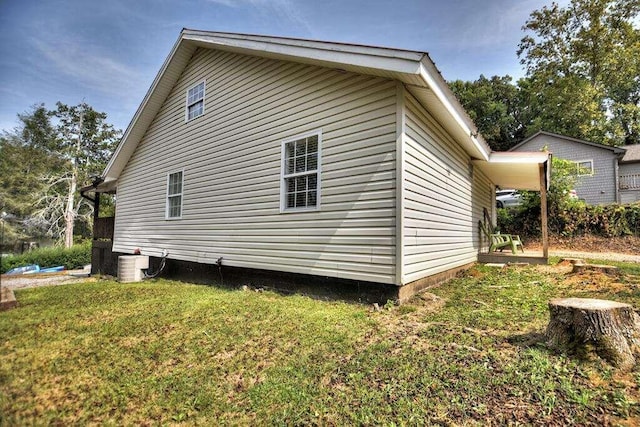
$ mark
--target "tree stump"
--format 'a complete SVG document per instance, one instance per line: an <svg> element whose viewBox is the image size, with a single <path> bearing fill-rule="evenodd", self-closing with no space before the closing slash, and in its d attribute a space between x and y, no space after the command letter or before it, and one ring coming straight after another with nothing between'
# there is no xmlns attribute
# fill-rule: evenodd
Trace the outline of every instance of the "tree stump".
<svg viewBox="0 0 640 427"><path fill-rule="evenodd" d="M577 258L562 258L559 263L563 263L567 262L573 265L574 264L585 264L585 262L583 259Z"/></svg>
<svg viewBox="0 0 640 427"><path fill-rule="evenodd" d="M550 320L546 332L547 345L558 350L573 352L588 350L592 346L596 353L614 366L626 370L632 368L635 364L635 355L640 349L640 318L631 305L607 300L579 298L567 298L565 299L554 299L549 302Z"/></svg>
<svg viewBox="0 0 640 427"><path fill-rule="evenodd" d="M616 266L604 265L592 264L578 263L574 263L572 273L595 272L600 272L605 274L614 276L618 274L618 269Z"/></svg>

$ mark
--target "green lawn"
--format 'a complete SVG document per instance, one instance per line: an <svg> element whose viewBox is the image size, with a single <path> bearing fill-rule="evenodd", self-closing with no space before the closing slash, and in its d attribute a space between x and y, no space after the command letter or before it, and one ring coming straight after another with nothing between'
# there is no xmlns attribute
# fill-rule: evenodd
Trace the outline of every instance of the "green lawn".
<svg viewBox="0 0 640 427"><path fill-rule="evenodd" d="M640 370L620 374L596 358L578 361L549 352L539 340L548 319L546 301L555 296L588 296L626 301L640 307L636 267L620 265L626 274L614 283L598 276L575 278L558 268L522 267L497 270L481 266L401 307L388 306L378 312L368 306L246 290L232 290L160 280L128 285L105 281L18 291L19 308L0 313L0 425L46 424L333 424L602 424L606 422L633 424L640 420L638 381Z"/></svg>

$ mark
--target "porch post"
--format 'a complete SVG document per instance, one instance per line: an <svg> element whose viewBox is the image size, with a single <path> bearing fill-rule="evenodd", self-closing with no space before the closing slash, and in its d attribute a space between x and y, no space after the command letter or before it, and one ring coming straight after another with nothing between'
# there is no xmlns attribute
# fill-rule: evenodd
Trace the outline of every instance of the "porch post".
<svg viewBox="0 0 640 427"><path fill-rule="evenodd" d="M541 223L542 235L543 257L548 259L548 221L547 198L546 175L545 164L540 164L539 167L540 191L541 207Z"/></svg>

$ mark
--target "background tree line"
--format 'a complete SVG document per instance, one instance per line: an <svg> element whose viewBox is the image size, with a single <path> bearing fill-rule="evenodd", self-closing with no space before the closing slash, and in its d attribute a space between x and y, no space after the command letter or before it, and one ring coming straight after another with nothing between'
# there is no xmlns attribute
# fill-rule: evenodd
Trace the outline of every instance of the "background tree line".
<svg viewBox="0 0 640 427"><path fill-rule="evenodd" d="M573 0L565 8L556 4L533 11L523 27L525 34L519 44L517 53L527 75L516 82L509 76L481 77L474 82L454 81L449 85L475 122L480 132L494 150L506 150L539 130L545 130L609 145L640 144L640 32L638 28L640 5L639 0Z"/></svg>
<svg viewBox="0 0 640 427"><path fill-rule="evenodd" d="M91 181L91 176L100 176L122 133L108 123L106 114L96 111L86 103L70 106L58 102L55 109L47 109L44 104L36 105L29 111L18 115L19 125L11 131L4 131L0 138L0 209L6 213L4 228L4 241L9 244L24 239L37 239L48 236L68 247L72 246L75 237L87 237L91 235L93 205L80 196L79 189Z"/></svg>

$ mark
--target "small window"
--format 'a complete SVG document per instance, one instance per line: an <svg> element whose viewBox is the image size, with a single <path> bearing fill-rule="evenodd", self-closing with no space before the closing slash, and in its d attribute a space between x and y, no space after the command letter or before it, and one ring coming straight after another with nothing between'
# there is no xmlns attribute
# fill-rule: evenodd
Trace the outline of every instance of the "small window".
<svg viewBox="0 0 640 427"><path fill-rule="evenodd" d="M582 160L580 161L576 161L576 172L577 176L587 176L592 175L594 174L593 161L591 160Z"/></svg>
<svg viewBox="0 0 640 427"><path fill-rule="evenodd" d="M186 114L186 120L188 121L203 115L204 113L205 82L204 81L188 89L187 93Z"/></svg>
<svg viewBox="0 0 640 427"><path fill-rule="evenodd" d="M306 136L300 137L294 140L284 141L282 149L282 211L301 210L301 209L312 210L318 209L320 202L320 150L321 136L320 131Z"/></svg>
<svg viewBox="0 0 640 427"><path fill-rule="evenodd" d="M170 173L167 180L167 191L166 214L166 219L181 219L183 186L183 173L181 170L180 172Z"/></svg>

